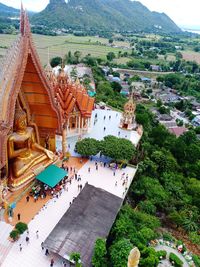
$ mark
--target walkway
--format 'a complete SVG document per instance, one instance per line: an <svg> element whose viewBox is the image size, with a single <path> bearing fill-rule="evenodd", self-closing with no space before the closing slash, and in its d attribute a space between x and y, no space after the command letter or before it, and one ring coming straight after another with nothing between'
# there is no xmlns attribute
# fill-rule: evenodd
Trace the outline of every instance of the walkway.
<svg viewBox="0 0 200 267"><path fill-rule="evenodd" d="M169 255L171 252L177 255L183 263L183 267L189 267L189 264L188 263L181 253L180 253L175 249L172 248L165 245L159 245L155 247L155 249L156 251L163 250L167 251L167 255L169 258ZM163 267L165 266L167 267L170 266L168 267L172 266L169 261L165 260L161 265L158 266ZM167 263L168 261L168 265L166 265Z"/></svg>
<svg viewBox="0 0 200 267"><path fill-rule="evenodd" d="M22 267L45 267L50 265L50 260L52 257L52 255L46 257L43 252L41 248L41 242L44 241L67 210L69 207L69 203L73 201L73 198L77 196L79 192L78 189L78 182L75 180L73 180L71 185L69 185L68 192L64 191L60 197L55 199L51 199L31 221L28 226L29 226L29 230L30 244L26 244L25 238L27 234L26 233L15 243L14 243L10 249L10 251L2 254L2 258L4 258L4 262L0 265L3 267L9 267L13 266ZM108 168L99 165L98 171L96 170L94 161L88 161L80 170L77 174L81 176L80 184L84 185L87 182L95 186L106 190L111 193L123 198L125 195L124 193L125 189L123 185L122 187L123 180L121 180L122 173L125 172L129 177L127 186L128 188L135 174L136 169L128 167L124 170L117 170L115 176L112 170ZM60 259L55 259L55 267L61 267L62 265ZM22 244L22 252L19 251L19 244ZM10 229L5 234L4 241L9 233ZM36 235L36 231L39 231L39 238L37 239ZM91 169L90 174L88 171L89 166Z"/></svg>

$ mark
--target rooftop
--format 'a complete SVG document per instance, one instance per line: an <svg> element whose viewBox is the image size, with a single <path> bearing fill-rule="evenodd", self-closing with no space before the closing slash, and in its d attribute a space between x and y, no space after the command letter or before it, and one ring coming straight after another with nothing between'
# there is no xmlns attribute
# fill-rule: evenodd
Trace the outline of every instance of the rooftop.
<svg viewBox="0 0 200 267"><path fill-rule="evenodd" d="M84 188L61 219L45 241L43 245L51 251L66 259L69 257L72 252L78 252L81 254L81 258L83 265L88 267L91 266L91 262L94 244L98 237L106 238L121 206L123 200L120 198L99 188L86 184Z"/></svg>
<svg viewBox="0 0 200 267"><path fill-rule="evenodd" d="M183 127L171 127L173 128L169 128L169 130L171 133L176 135L176 137L178 137L187 131L187 128Z"/></svg>

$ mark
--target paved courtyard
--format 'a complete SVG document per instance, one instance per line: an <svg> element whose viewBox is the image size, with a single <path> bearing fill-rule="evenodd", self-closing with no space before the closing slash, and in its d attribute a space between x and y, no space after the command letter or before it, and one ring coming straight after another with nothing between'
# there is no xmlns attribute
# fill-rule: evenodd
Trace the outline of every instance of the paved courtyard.
<svg viewBox="0 0 200 267"><path fill-rule="evenodd" d="M6 224L3 222L0 223L0 238L3 242L0 243L0 259L1 261L0 266L5 267L17 266L20 267L43 267L50 265L50 260L53 256L55 260L55 266L62 266L61 259L56 259L53 255L45 256L44 252L41 248L41 244L47 237L64 214L69 207L69 203L78 195L78 182L73 179L72 184L68 188L68 192L64 191L58 199L51 199L41 210L29 224L29 233L30 243L27 245L25 240L27 233L24 234L17 242L12 244L7 240L10 230L10 225ZM96 170L95 163L94 161L89 161L79 170L78 175L82 176L79 183L84 186L86 182L95 186L101 188L122 198L125 197L125 186L122 185L123 181L121 178L123 173L128 176L127 188L128 188L134 176L136 169L129 167L123 170L117 170L115 174L113 170L102 166L98 162L98 170ZM36 231L39 231L39 238L36 237ZM22 244L22 251L19 250L19 244ZM88 168L90 168L90 173L88 172Z"/></svg>
<svg viewBox="0 0 200 267"><path fill-rule="evenodd" d="M89 132L85 135L81 136L81 138L88 138L86 137L94 138L98 140L102 140L105 136L110 135L119 136L117 137L125 138L133 142L134 145L137 145L141 137L136 131L124 130L119 128L120 120L122 116L122 113L116 111L110 110L95 109L92 113L92 121L91 126L92 126ZM74 148L77 141L79 137L79 135L72 137L68 137L67 140L69 147L69 151L72 156L79 156L78 154L74 152ZM61 137L57 137L57 150L62 150L62 142ZM97 114L96 123L95 120L95 115Z"/></svg>

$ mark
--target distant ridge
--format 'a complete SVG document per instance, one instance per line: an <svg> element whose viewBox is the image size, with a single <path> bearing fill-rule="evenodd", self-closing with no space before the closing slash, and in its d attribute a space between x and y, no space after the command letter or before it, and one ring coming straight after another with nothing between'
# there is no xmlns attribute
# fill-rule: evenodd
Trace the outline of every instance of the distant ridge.
<svg viewBox="0 0 200 267"><path fill-rule="evenodd" d="M18 9L16 9L12 7L5 5L1 3L0 4L0 17L16 16L18 16L20 14L20 10Z"/></svg>
<svg viewBox="0 0 200 267"><path fill-rule="evenodd" d="M32 17L32 23L35 25L44 25L53 28L70 28L80 30L103 30L107 31L109 30L139 32L139 31L154 32L180 32L181 30L165 13L152 12L139 2L138 1L122 0L68 0L67 4L64 0L50 0L50 2L44 10Z"/></svg>

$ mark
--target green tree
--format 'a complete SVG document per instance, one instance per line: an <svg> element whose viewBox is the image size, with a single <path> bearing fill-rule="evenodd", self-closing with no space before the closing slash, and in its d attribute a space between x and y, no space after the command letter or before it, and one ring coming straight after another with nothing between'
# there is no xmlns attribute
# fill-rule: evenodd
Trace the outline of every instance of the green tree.
<svg viewBox="0 0 200 267"><path fill-rule="evenodd" d="M78 64L82 53L80 51L76 51L74 52L74 56L76 59L76 60Z"/></svg>
<svg viewBox="0 0 200 267"><path fill-rule="evenodd" d="M60 57L55 57L51 59L50 63L52 68L53 68L61 64L62 62L62 58Z"/></svg>
<svg viewBox="0 0 200 267"><path fill-rule="evenodd" d="M80 253L74 252L72 254L71 252L70 259L70 260L75 262L75 267L80 267L83 265L79 262L81 261L81 257Z"/></svg>
<svg viewBox="0 0 200 267"><path fill-rule="evenodd" d="M119 92L120 93L122 89L122 87L120 83L114 81L114 82L111 83L111 85L114 91Z"/></svg>
<svg viewBox="0 0 200 267"><path fill-rule="evenodd" d="M144 200L146 201L141 201L138 206L139 210L148 214L155 215L156 211L156 208L154 204L149 200Z"/></svg>
<svg viewBox="0 0 200 267"><path fill-rule="evenodd" d="M85 157L87 157L98 154L100 151L100 142L98 140L91 138L86 138L82 140L77 142L75 146L75 151L81 155Z"/></svg>
<svg viewBox="0 0 200 267"><path fill-rule="evenodd" d="M109 135L109 136L104 137L104 139L102 142L102 151L101 149L102 154L111 158L117 161L122 161L126 160L128 161L132 159L135 154L135 148L131 141L123 138L118 138L114 136Z"/></svg>
<svg viewBox="0 0 200 267"><path fill-rule="evenodd" d="M158 256L154 248L150 247L148 247L144 249L141 253L142 258L141 258L140 262L140 266L143 267L156 267L158 265L159 261Z"/></svg>
<svg viewBox="0 0 200 267"><path fill-rule="evenodd" d="M107 261L106 257L107 255L106 244L106 240L104 239L98 238L95 243L94 251L92 259L92 265L95 267L106 267L107 265Z"/></svg>
<svg viewBox="0 0 200 267"><path fill-rule="evenodd" d="M199 207L200 210L200 180L194 179L196 178L191 178L186 184L186 189L188 194L192 196L192 201L195 206Z"/></svg>
<svg viewBox="0 0 200 267"><path fill-rule="evenodd" d="M109 61L112 61L115 57L115 53L113 52L109 52L106 57L107 57L108 62Z"/></svg>
<svg viewBox="0 0 200 267"><path fill-rule="evenodd" d="M129 240L124 238L114 243L110 248L110 255L112 266L118 267L127 266L128 258L128 256L130 252L133 247L133 246Z"/></svg>

